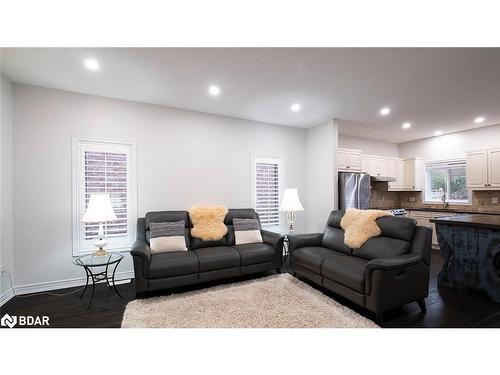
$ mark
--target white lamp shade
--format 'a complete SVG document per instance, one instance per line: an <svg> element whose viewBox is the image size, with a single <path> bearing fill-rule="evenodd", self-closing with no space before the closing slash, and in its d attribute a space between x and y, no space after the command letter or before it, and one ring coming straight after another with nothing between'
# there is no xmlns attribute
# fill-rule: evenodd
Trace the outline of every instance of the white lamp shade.
<svg viewBox="0 0 500 375"><path fill-rule="evenodd" d="M87 223L100 223L109 221L113 221L117 220L117 218L111 204L110 196L107 194L91 194L90 197L89 203L86 211L82 219L82 222Z"/></svg>
<svg viewBox="0 0 500 375"><path fill-rule="evenodd" d="M285 189L283 198L282 203L280 207L280 211L287 212L293 212L304 211L304 209L300 202L298 195L298 190L294 188L290 188L292 189Z"/></svg>

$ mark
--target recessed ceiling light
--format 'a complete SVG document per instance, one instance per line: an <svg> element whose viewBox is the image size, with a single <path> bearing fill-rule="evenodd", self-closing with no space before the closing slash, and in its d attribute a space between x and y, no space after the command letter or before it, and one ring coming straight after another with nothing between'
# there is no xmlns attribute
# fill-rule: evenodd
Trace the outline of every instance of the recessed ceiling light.
<svg viewBox="0 0 500 375"><path fill-rule="evenodd" d="M439 136L443 134L443 132L439 130L437 131L436 131L433 133L437 136Z"/></svg>
<svg viewBox="0 0 500 375"><path fill-rule="evenodd" d="M96 59L92 58L87 58L89 59L85 59L84 64L88 70L95 71L99 70L100 66L98 61Z"/></svg>
<svg viewBox="0 0 500 375"><path fill-rule="evenodd" d="M407 122L406 122L402 124L402 128L404 129L408 129L411 128L411 123Z"/></svg>
<svg viewBox="0 0 500 375"><path fill-rule="evenodd" d="M385 116L389 114L390 114L391 110L389 109L391 108L385 107L381 109L379 113L381 114L379 115Z"/></svg>
<svg viewBox="0 0 500 375"><path fill-rule="evenodd" d="M290 111L296 112L300 111L301 107L301 105L297 103L293 103L295 104L292 104L290 108L292 110Z"/></svg>
<svg viewBox="0 0 500 375"><path fill-rule="evenodd" d="M209 90L210 95L215 96L219 95L221 91L219 87L215 85L211 85L213 86L210 86L208 92Z"/></svg>
<svg viewBox="0 0 500 375"><path fill-rule="evenodd" d="M477 123L482 123L486 120L485 119L484 117L478 117L474 119L474 122Z"/></svg>

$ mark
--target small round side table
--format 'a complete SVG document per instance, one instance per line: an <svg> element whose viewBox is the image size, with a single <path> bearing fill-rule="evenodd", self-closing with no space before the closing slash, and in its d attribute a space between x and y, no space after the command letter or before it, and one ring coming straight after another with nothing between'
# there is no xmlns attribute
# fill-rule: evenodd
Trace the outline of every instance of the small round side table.
<svg viewBox="0 0 500 375"><path fill-rule="evenodd" d="M87 309L89 309L93 300L95 289L95 284L100 281L105 280L108 287L112 287L118 296L122 298L122 296L119 292L115 284L115 273L119 264L124 257L123 253L113 252L103 256L98 256L91 254L81 256L73 260L73 264L84 268L87 276L85 288L80 295L80 299L84 295L89 285L89 280L92 280L92 290L90 300ZM109 266L111 266L114 265L112 275L110 280L108 273ZM105 267L105 270L96 272L95 267ZM91 272L93 268L95 272Z"/></svg>

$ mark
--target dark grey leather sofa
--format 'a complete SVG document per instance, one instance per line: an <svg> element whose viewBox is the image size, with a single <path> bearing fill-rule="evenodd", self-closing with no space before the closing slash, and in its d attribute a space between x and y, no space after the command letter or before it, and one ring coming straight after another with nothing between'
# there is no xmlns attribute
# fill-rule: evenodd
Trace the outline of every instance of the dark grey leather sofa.
<svg viewBox="0 0 500 375"><path fill-rule="evenodd" d="M354 250L344 245L344 232L339 225L344 213L343 211L332 211L328 219L326 227L323 233L289 236L290 262L294 275L299 275L374 312L378 321L383 321L383 312L414 301L418 303L424 313L426 309L424 299L428 296L432 232L430 228L417 226L415 221L409 218L389 216L377 219L377 223L382 232L380 236L370 239L359 249Z"/></svg>
<svg viewBox="0 0 500 375"><path fill-rule="evenodd" d="M235 245L234 231L232 223L234 218L243 218L260 219L254 209L230 209L225 219L225 223L228 228L228 234L218 241L204 241L190 235L191 223L187 211L172 211L148 212L144 218L139 218L137 222L137 240L132 247L131 254L133 256L136 294L140 294L144 292L184 286L243 275L262 272L275 269L279 273L282 261L283 235L261 229L263 243ZM149 222L171 222L184 220L186 224L185 237L188 251L169 252L156 254L151 254L149 246Z"/></svg>

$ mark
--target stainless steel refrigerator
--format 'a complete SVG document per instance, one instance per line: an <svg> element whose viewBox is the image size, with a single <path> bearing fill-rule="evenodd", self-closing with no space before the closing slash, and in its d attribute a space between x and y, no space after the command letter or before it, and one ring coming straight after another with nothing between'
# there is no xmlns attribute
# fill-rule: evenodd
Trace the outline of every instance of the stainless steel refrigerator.
<svg viewBox="0 0 500 375"><path fill-rule="evenodd" d="M338 172L338 181L339 189L338 193L339 201L339 209L342 210L349 208L368 209L370 205L370 175L368 174L344 172Z"/></svg>

